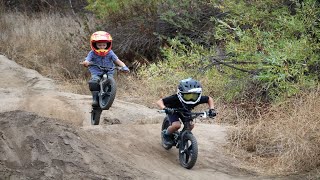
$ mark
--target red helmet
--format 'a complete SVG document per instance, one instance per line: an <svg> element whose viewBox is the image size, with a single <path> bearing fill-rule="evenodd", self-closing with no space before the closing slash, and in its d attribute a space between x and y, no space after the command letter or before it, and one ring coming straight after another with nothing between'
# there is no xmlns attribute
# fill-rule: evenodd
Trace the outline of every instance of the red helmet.
<svg viewBox="0 0 320 180"><path fill-rule="evenodd" d="M95 52L94 53L100 56L106 56L109 52L111 50L112 44L112 38L110 34L104 31L97 31L91 35L90 42L91 49ZM103 42L107 43L107 47L104 49L98 49L96 45L97 42Z"/></svg>

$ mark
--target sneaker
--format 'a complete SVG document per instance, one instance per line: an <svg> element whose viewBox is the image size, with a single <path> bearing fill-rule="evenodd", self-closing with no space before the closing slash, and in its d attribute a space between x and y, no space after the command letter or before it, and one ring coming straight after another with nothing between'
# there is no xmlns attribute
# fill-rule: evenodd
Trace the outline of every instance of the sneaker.
<svg viewBox="0 0 320 180"><path fill-rule="evenodd" d="M93 99L92 103L92 107L99 107L99 95L98 97L99 91L91 91L92 93L92 101Z"/></svg>
<svg viewBox="0 0 320 180"><path fill-rule="evenodd" d="M99 106L98 101L94 100L92 102L92 107L98 107Z"/></svg>
<svg viewBox="0 0 320 180"><path fill-rule="evenodd" d="M165 129L162 134L163 134L163 138L164 142L163 141L164 144L170 146L168 145L173 145L173 141L172 140L171 135L166 134L166 133Z"/></svg>

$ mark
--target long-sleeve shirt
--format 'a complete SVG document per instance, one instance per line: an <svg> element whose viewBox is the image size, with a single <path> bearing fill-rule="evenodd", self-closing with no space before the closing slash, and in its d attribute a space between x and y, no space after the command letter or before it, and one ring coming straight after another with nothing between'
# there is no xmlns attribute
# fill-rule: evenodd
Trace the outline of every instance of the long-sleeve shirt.
<svg viewBox="0 0 320 180"><path fill-rule="evenodd" d="M118 58L115 53L111 50L109 52L106 56L99 56L94 53L95 52L91 50L88 54L85 60L93 64L100 65L100 66L114 68L115 66L114 62L118 59ZM94 66L89 66L89 70L92 76L93 75L102 75L103 73L98 67ZM108 74L113 74L114 72L114 70L110 71L109 70Z"/></svg>

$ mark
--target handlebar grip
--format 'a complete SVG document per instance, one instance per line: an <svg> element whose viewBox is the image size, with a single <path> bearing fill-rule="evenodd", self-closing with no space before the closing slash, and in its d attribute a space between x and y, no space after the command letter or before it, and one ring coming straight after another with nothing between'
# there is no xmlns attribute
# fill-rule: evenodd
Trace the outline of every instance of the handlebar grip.
<svg viewBox="0 0 320 180"><path fill-rule="evenodd" d="M209 117L208 116L208 112L205 111L205 113L204 111L202 117L205 118Z"/></svg>

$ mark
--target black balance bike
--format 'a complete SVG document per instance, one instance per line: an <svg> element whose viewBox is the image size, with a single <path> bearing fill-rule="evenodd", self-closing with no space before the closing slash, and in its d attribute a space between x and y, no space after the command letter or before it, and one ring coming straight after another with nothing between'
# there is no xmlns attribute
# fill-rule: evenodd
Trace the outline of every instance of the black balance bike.
<svg viewBox="0 0 320 180"><path fill-rule="evenodd" d="M187 169L191 169L195 164L197 160L198 154L198 146L196 138L194 136L191 131L191 125L194 123L193 120L198 117L206 118L208 116L208 112L191 112L190 110L182 109L178 108L180 109L174 109L174 111L181 114L182 119L179 121L183 123L183 129L172 134L171 139L172 137L173 144L169 145L165 144L164 142L164 138L163 136L167 128L171 125L167 115L166 117L165 117L162 124L161 131L161 143L163 147L167 150L171 149L174 146L179 149L179 161L182 167L186 168ZM165 113L163 109L158 112Z"/></svg>
<svg viewBox="0 0 320 180"><path fill-rule="evenodd" d="M99 97L98 100L99 106L97 107L92 107L91 114L91 124L94 125L98 125L100 121L100 117L103 110L107 110L110 108L114 101L116 94L116 89L117 89L115 80L114 79L112 76L108 76L108 72L114 70L115 68L104 67L99 65L93 64L88 65L91 66L95 66L99 68L99 69L103 71L103 74L101 79L99 83L100 87L100 90L98 96Z"/></svg>

